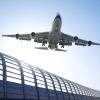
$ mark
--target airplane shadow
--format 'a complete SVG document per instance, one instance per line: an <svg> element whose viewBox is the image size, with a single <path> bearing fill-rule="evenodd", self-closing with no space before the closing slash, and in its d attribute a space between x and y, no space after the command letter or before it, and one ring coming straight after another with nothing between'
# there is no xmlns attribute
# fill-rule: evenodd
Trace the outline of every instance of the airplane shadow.
<svg viewBox="0 0 100 100"><path fill-rule="evenodd" d="M49 50L48 49L47 47L35 47L35 49L45 50Z"/></svg>
<svg viewBox="0 0 100 100"><path fill-rule="evenodd" d="M67 52L67 50L61 49L55 49L55 51Z"/></svg>
<svg viewBox="0 0 100 100"><path fill-rule="evenodd" d="M45 50L49 50L48 47L35 47L35 49ZM54 49L52 50L57 51L66 52L68 50L60 49Z"/></svg>

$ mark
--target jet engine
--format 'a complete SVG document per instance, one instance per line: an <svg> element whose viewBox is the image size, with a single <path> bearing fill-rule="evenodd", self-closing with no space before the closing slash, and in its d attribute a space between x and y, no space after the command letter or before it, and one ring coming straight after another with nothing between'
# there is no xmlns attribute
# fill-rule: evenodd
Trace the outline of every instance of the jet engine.
<svg viewBox="0 0 100 100"><path fill-rule="evenodd" d="M80 43L76 42L75 45L80 46L86 46L86 44L82 43Z"/></svg>
<svg viewBox="0 0 100 100"><path fill-rule="evenodd" d="M88 46L91 46L92 42L93 41L88 41Z"/></svg>
<svg viewBox="0 0 100 100"><path fill-rule="evenodd" d="M35 36L35 32L31 32L31 36L34 37Z"/></svg>
<svg viewBox="0 0 100 100"><path fill-rule="evenodd" d="M78 39L77 35L76 37L75 35L74 40L77 41Z"/></svg>
<svg viewBox="0 0 100 100"><path fill-rule="evenodd" d="M47 41L46 40L42 38L43 39L39 38L36 37L34 40L34 42L47 44Z"/></svg>
<svg viewBox="0 0 100 100"><path fill-rule="evenodd" d="M59 45L66 45L71 46L72 44L72 42L68 42L66 43L60 42Z"/></svg>
<svg viewBox="0 0 100 100"><path fill-rule="evenodd" d="M18 39L19 38L19 34L16 34L16 39Z"/></svg>
<svg viewBox="0 0 100 100"><path fill-rule="evenodd" d="M61 41L60 40L59 45L61 45L61 48L64 48L65 45L70 46L72 45L72 42L67 42Z"/></svg>

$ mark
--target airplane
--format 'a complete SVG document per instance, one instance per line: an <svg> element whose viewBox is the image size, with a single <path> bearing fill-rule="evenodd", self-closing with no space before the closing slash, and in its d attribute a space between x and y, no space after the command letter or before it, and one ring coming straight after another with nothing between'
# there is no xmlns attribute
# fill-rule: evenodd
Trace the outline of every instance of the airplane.
<svg viewBox="0 0 100 100"><path fill-rule="evenodd" d="M61 31L62 20L60 14L58 13L54 19L53 22L52 26L51 31L47 32L40 32L38 33L32 32L29 34L22 34L2 35L4 37L11 37L21 40L25 40L29 41L33 39L34 39L34 42L41 43L43 47L44 46L48 43L48 47L49 49L53 49L57 50L58 48L58 44L61 45L61 48L64 48L64 46L72 46L72 43L75 43L75 45L80 46L87 46L96 45L100 45L100 43L96 43L91 41L84 40L77 37L79 36L73 36L66 34L62 32Z"/></svg>

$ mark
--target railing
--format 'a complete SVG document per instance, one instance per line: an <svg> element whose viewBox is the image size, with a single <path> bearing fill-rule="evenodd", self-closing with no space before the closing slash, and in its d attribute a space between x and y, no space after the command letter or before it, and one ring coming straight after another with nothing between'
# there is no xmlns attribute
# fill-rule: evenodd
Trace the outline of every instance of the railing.
<svg viewBox="0 0 100 100"><path fill-rule="evenodd" d="M100 100L100 91L94 90L83 86L65 79L61 77L48 72L41 69L37 67L30 65L19 60L15 58L2 53L0 53L0 98L2 98L4 100L11 99L15 100L16 99L29 100L33 99L31 100Z"/></svg>

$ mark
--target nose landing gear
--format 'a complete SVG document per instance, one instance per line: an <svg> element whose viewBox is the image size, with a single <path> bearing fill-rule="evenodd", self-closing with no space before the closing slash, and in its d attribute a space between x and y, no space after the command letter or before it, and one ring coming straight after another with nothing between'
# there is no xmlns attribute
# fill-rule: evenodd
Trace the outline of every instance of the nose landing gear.
<svg viewBox="0 0 100 100"><path fill-rule="evenodd" d="M45 43L42 43L42 46L45 46Z"/></svg>

